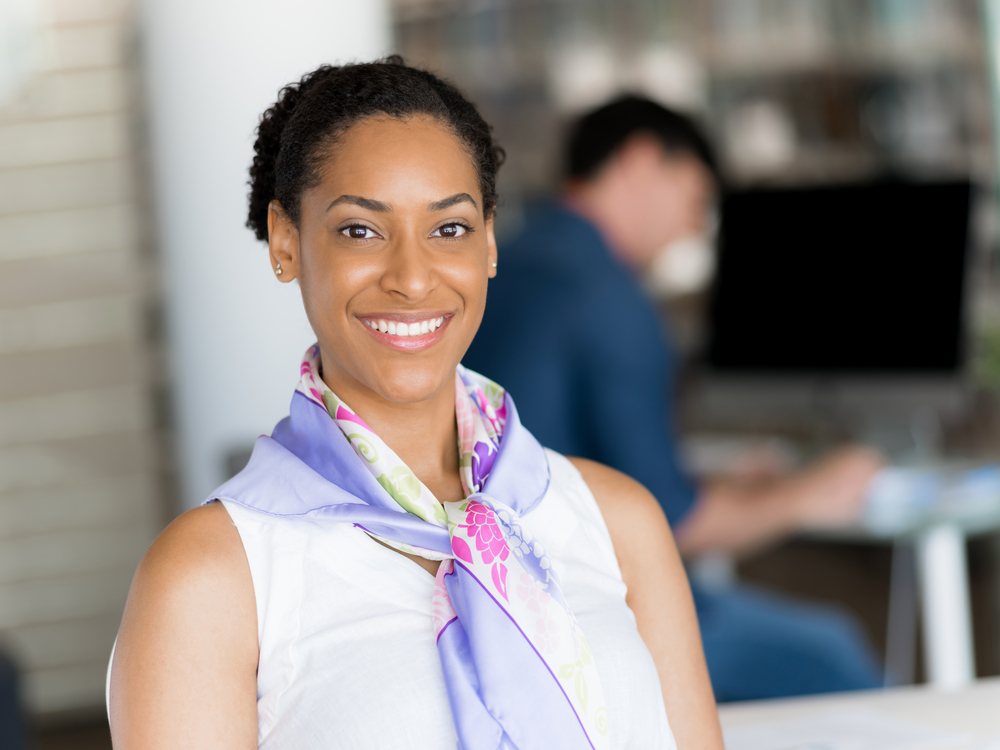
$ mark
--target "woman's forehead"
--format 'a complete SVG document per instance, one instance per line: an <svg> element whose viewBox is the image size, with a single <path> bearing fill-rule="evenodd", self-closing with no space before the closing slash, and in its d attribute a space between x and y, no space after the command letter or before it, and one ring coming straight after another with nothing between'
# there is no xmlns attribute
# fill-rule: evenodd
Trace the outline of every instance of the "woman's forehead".
<svg viewBox="0 0 1000 750"><path fill-rule="evenodd" d="M321 174L322 188L354 193L375 190L385 194L403 194L409 191L438 193L449 195L459 192L468 192L481 201L479 181L475 164L465 145L448 126L429 116L415 116L404 119L388 117L369 118L354 125L342 134L335 147L329 154Z"/></svg>

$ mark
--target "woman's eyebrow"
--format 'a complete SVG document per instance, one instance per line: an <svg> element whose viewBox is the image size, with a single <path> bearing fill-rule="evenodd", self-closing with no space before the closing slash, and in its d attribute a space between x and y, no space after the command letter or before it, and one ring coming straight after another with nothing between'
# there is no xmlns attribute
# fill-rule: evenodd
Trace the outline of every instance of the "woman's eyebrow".
<svg viewBox="0 0 1000 750"><path fill-rule="evenodd" d="M466 202L471 203L474 207L478 208L476 201L467 193L459 193L432 203L428 205L429 210L433 212L440 211L451 207L459 203Z"/></svg>
<svg viewBox="0 0 1000 750"><path fill-rule="evenodd" d="M327 211L338 205L345 204L352 204L371 211L385 213L391 211L391 206L386 203L372 199L354 195L345 194L336 199L328 206Z"/></svg>

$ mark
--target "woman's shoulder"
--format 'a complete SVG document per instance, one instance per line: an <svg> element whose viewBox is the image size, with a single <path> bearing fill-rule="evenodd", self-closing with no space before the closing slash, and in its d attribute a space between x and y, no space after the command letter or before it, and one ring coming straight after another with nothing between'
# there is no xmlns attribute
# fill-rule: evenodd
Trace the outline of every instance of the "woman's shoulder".
<svg viewBox="0 0 1000 750"><path fill-rule="evenodd" d="M154 746L153 738L170 735L180 718L210 738L209 745L223 747L235 737L256 739L256 671L258 658L256 612L252 578L238 533L222 504L214 503L183 513L163 531L144 556L133 579L115 649L110 682L110 715L116 743Z"/></svg>
<svg viewBox="0 0 1000 750"><path fill-rule="evenodd" d="M226 638L240 639L251 635L256 644L256 611L251 574L238 532L221 502L186 511L168 525L146 552L135 573L129 593L119 639L139 645L164 636L169 642L196 623L198 629L225 634ZM121 656L121 643L117 652Z"/></svg>
<svg viewBox="0 0 1000 750"><path fill-rule="evenodd" d="M622 472L590 459L575 457L565 457L565 460L577 470L593 495L610 528L613 520L631 523L643 518L652 519L663 519L663 513L653 495L640 483Z"/></svg>
<svg viewBox="0 0 1000 750"><path fill-rule="evenodd" d="M149 548L137 572L137 576L153 577L172 586L194 585L203 577L207 577L210 584L222 586L236 584L244 573L249 573L239 534L229 514L219 501L184 512L170 523Z"/></svg>
<svg viewBox="0 0 1000 750"><path fill-rule="evenodd" d="M577 470L592 494L605 522L623 572L627 569L630 557L643 554L635 546L627 541L636 538L635 530L667 527L667 522L662 510L654 497L641 483L621 472L598 462L578 457L566 457L567 461Z"/></svg>
<svg viewBox="0 0 1000 750"><path fill-rule="evenodd" d="M128 609L140 608L158 610L161 615L176 619L184 619L195 614L208 622L235 609L242 615L250 615L249 624L255 624L253 585L248 563L238 531L222 503L216 502L185 512L168 525L147 551L136 572L129 595ZM241 616L239 621L246 622L246 618Z"/></svg>

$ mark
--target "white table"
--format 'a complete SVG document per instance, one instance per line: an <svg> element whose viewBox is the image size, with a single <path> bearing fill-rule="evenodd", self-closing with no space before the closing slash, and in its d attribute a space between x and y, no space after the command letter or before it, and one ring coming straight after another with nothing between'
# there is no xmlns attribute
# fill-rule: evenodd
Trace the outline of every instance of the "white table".
<svg viewBox="0 0 1000 750"><path fill-rule="evenodd" d="M863 708L891 717L966 735L964 743L939 746L965 750L995 750L1000 747L1000 677L977 681L962 690L944 691L925 686L914 686L876 691L867 691L790 699L724 704L719 707L719 717L724 730L752 725L808 718L839 711Z"/></svg>
<svg viewBox="0 0 1000 750"><path fill-rule="evenodd" d="M886 650L887 684L907 684L914 680L917 618L922 620L925 671L929 682L941 688L958 689L976 679L966 543L970 536L1000 531L1000 498L995 485L975 496L955 497L946 480L928 490L935 498L928 503L920 502L869 506L864 519L851 527L802 534L802 538L839 542L892 545L893 557ZM759 439L711 436L689 436L685 441L686 460L699 476L724 473L738 457L762 445ZM915 422L911 430L928 458L911 466L898 465L887 470L912 477L922 474L952 477L995 463L996 457L983 456L978 459L931 459L939 426ZM736 583L736 561L730 555L713 553L688 562L691 579L710 589L721 589ZM904 484L901 491L912 499L921 497L920 485ZM779 454L795 452L779 440L771 445Z"/></svg>
<svg viewBox="0 0 1000 750"><path fill-rule="evenodd" d="M951 493L946 482L932 484L930 494L936 496L930 503L877 504L883 511L866 514L864 520L847 528L804 533L800 537L825 541L891 545L894 549L886 647L886 684L907 684L914 680L917 617L922 620L925 669L928 681L939 688L959 689L976 679L966 543L970 536L1000 531L1000 498L994 482L974 496ZM713 553L690 562L688 568L691 579L710 589L724 588L736 582L736 562L729 555ZM989 464L984 461L941 461L911 468L897 467L887 471L912 476L922 474L952 476ZM903 485L904 496L920 498L919 485ZM703 459L703 469L710 468Z"/></svg>
<svg viewBox="0 0 1000 750"><path fill-rule="evenodd" d="M831 542L892 545L894 549L886 642L887 684L912 683L916 642L916 622L918 606L923 626L924 663L928 682L940 688L957 689L969 684L976 678L966 543L970 536L1000 531L1000 503L970 512L966 509L936 508L924 514L913 516L892 530L868 528L862 525L804 534L800 538ZM736 578L736 563L729 555L705 555L689 565L689 575L704 586L716 589L734 584Z"/></svg>
<svg viewBox="0 0 1000 750"><path fill-rule="evenodd" d="M1000 530L1000 502L977 507L935 507L923 514L915 515L893 529L851 528L811 535L826 540L893 544L895 548L890 596L889 624L887 636L887 662L890 667L912 654L917 598L919 602L924 635L924 656L928 682L940 688L958 689L975 680L975 666L966 543L969 536ZM906 551L911 546L915 554L916 570L908 572Z"/></svg>

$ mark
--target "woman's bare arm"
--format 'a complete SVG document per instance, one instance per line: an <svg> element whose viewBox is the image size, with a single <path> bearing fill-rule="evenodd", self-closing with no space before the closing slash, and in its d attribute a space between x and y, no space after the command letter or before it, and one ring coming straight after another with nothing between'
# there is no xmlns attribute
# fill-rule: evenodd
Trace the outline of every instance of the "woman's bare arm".
<svg viewBox="0 0 1000 750"><path fill-rule="evenodd" d="M655 499L641 484L616 470L585 459L571 458L593 493L607 524L628 591L626 600L635 615L639 633L652 655L657 668L669 720L679 748L683 750L703 749L722 750L723 744L716 708L704 658L697 620L686 575L664 515Z"/></svg>
<svg viewBox="0 0 1000 750"><path fill-rule="evenodd" d="M112 672L110 710L113 741L116 750L176 750L212 747L222 750L249 750L257 747L256 676L258 657L256 607L251 574L240 537L224 507L218 502L187 512L171 523L146 553L133 580L117 642Z"/></svg>

